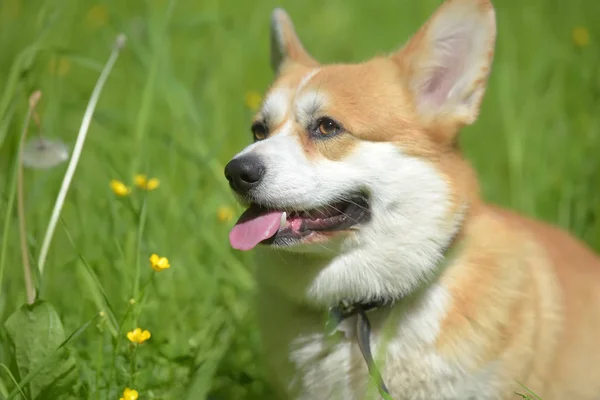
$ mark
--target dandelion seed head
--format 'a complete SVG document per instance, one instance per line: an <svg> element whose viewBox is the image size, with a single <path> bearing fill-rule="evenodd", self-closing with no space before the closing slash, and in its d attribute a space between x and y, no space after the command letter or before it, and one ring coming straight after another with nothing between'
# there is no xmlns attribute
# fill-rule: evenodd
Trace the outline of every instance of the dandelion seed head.
<svg viewBox="0 0 600 400"><path fill-rule="evenodd" d="M23 151L23 165L26 167L36 169L50 169L68 160L69 156L69 152L67 146L61 141L57 139L49 139L40 137L29 140L24 146Z"/></svg>

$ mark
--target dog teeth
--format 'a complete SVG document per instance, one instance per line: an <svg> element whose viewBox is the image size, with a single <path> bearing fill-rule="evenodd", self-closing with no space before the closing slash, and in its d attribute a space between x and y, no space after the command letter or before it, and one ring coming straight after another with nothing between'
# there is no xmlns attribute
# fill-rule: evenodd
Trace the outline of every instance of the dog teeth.
<svg viewBox="0 0 600 400"><path fill-rule="evenodd" d="M283 229L286 223L287 217L287 213L284 211L281 216L280 224L280 228L278 229Z"/></svg>

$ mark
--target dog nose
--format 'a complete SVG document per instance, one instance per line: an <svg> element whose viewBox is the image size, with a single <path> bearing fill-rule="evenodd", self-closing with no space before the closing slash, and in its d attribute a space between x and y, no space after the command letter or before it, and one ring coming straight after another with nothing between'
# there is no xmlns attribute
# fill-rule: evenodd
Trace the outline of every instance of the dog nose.
<svg viewBox="0 0 600 400"><path fill-rule="evenodd" d="M241 195L246 195L250 189L258 185L266 170L265 165L259 157L248 155L231 160L225 167L225 176L234 191Z"/></svg>

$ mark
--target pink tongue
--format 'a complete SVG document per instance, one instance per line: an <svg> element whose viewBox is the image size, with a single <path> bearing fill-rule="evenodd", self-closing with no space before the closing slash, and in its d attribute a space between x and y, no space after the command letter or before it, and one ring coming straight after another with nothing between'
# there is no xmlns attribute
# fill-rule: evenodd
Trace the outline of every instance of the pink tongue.
<svg viewBox="0 0 600 400"><path fill-rule="evenodd" d="M238 250L249 250L253 248L259 243L274 236L279 229L283 212L279 211L272 211L260 214L255 210L251 208L244 212L230 232L229 237L231 246Z"/></svg>

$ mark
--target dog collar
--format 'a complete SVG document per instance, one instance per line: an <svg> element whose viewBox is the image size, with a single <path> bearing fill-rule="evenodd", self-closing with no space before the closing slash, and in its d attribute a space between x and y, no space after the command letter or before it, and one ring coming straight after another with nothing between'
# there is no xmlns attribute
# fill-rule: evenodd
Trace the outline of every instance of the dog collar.
<svg viewBox="0 0 600 400"><path fill-rule="evenodd" d="M368 369L370 375L374 379L381 397L385 400L393 400L373 359L371 351L370 339L371 333L371 326L366 313L393 304L397 299L384 299L361 303L354 303L343 301L337 305L329 308L329 317L326 326L326 331L332 333L336 331L341 322L353 316L357 316L356 325L356 336L359 347ZM455 241L458 237L458 231L449 242L444 252L444 258L437 270L441 272L451 261L458 252L458 248L462 247Z"/></svg>
<svg viewBox="0 0 600 400"><path fill-rule="evenodd" d="M366 313L369 311L383 307L391 302L381 300L379 301L374 301L362 304L357 302L353 304L345 302L341 302L338 306L330 307L329 312L329 317L326 329L330 332L334 332L342 321L353 316L357 315L356 326L356 332L357 342L367 366L370 375L375 379L379 392L383 399L388 400L392 399L380 373L372 357L370 341L371 329L370 323Z"/></svg>

